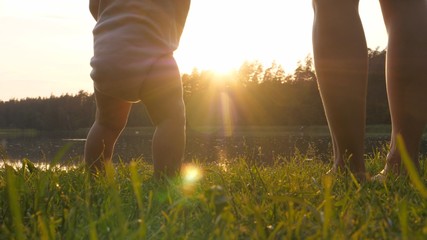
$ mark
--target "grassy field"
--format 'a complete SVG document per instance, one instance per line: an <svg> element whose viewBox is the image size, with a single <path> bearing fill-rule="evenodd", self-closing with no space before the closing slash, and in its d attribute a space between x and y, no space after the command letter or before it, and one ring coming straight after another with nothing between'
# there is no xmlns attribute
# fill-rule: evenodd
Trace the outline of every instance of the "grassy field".
<svg viewBox="0 0 427 240"><path fill-rule="evenodd" d="M426 185L427 167L423 159L421 177L410 169L408 177L391 178L384 182L368 182L360 185L350 176L324 176L329 166L319 160L297 154L289 159L278 158L276 164L267 166L256 164L246 156L234 159L226 159L213 163L187 163L181 178L163 182L152 179L152 167L139 158L128 164L119 163L112 166L107 166L105 175L90 179L82 166L64 169L49 164L45 170L24 159L19 167L6 166L0 169L0 239L427 239L427 196ZM383 166L386 152L385 148L366 158L368 171L373 174L379 171Z"/></svg>

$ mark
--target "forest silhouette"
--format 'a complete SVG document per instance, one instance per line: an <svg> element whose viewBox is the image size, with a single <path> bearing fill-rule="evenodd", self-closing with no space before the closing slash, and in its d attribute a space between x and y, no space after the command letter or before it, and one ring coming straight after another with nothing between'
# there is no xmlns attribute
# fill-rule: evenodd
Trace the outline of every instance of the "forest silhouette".
<svg viewBox="0 0 427 240"><path fill-rule="evenodd" d="M264 66L258 61L244 62L238 70L225 74L218 74L212 71L200 71L195 69L189 74L182 75L187 116L187 123L189 127L196 126L222 126L226 125L241 126L297 126L326 125L326 121L311 57L309 55L304 61L300 61L292 74L284 71L282 66L274 62L269 66ZM95 111L95 101L93 95L80 90L76 95L68 94L46 98L36 98L16 99L0 102L0 129L33 129L46 131L73 130L90 127L93 122ZM367 124L390 124L390 118L386 94L385 79L385 60L386 50L369 49L369 73L367 107ZM128 123L129 127L151 126L151 122L147 115L142 104L136 104L131 111Z"/></svg>

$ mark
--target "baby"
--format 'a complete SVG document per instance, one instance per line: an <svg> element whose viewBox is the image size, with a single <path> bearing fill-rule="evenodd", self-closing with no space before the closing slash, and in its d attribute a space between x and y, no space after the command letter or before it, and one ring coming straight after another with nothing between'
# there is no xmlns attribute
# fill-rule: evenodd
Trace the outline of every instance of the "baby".
<svg viewBox="0 0 427 240"><path fill-rule="evenodd" d="M190 0L90 0L90 11L97 22L93 31L94 41L94 55L91 61L92 70L91 74L94 84L97 110L95 121L88 135L85 150L85 161L91 172L103 169L103 162L111 160L115 143L126 124L132 103L142 101L156 129L153 138L152 146L155 176L159 177L163 175L171 176L179 172L185 145L185 109L183 101L182 86L179 70L173 56L173 52L177 49L189 9Z"/></svg>

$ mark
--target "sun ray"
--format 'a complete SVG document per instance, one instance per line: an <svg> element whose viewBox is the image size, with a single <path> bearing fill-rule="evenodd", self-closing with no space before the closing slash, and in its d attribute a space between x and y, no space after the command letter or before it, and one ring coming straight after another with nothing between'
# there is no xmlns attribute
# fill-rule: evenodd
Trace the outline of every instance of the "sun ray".
<svg viewBox="0 0 427 240"><path fill-rule="evenodd" d="M221 96L220 97L221 101L222 117L222 125L224 132L224 136L228 137L232 136L234 128L232 118L231 101L229 95L225 92L221 92Z"/></svg>

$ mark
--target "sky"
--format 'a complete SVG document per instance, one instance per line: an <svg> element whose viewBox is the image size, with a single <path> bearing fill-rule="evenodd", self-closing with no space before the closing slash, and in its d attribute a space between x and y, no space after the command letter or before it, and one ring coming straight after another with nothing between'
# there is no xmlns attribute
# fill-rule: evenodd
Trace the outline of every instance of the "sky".
<svg viewBox="0 0 427 240"><path fill-rule="evenodd" d="M92 93L93 89L89 74L91 70L89 63L93 53L92 46L92 30L95 24L88 9L88 0L19 0L0 0L0 101L30 97L39 97L59 96L66 93L75 94L82 90ZM287 73L292 73L298 61L302 60L308 55L312 55L311 34L313 15L311 0L192 0L190 11L179 49L174 53L182 73L189 73L194 69L224 72L239 68L247 60L251 61L258 60L267 67L274 61L282 65ZM378 1L368 0L360 0L360 11L369 48L386 48L387 36L380 10Z"/></svg>

